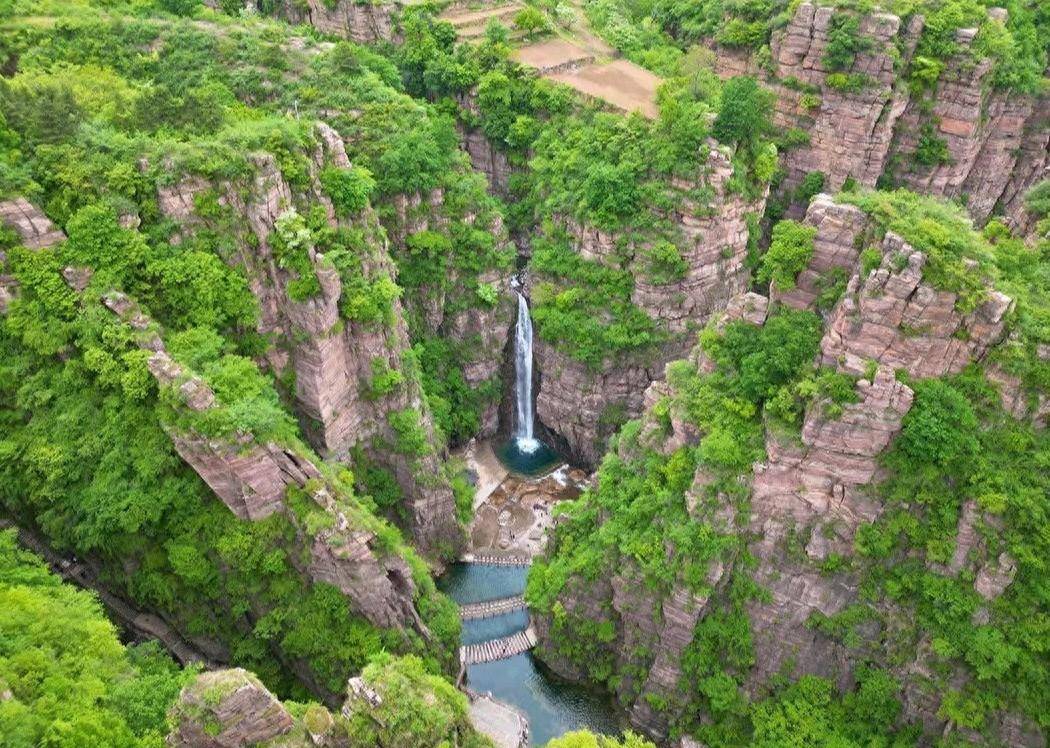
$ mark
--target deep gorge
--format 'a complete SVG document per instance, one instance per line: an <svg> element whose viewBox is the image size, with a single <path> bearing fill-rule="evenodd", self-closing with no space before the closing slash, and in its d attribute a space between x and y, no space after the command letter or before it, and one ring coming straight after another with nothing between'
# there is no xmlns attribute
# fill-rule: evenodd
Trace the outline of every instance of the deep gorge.
<svg viewBox="0 0 1050 748"><path fill-rule="evenodd" d="M606 748L771 746L1045 746L1050 670L1046 579L1050 386L1050 18L1041 2L1018 0L675 2L236 3L177 0L15 3L2 8L0 88L0 707L0 744L225 746L276 745Z"/></svg>

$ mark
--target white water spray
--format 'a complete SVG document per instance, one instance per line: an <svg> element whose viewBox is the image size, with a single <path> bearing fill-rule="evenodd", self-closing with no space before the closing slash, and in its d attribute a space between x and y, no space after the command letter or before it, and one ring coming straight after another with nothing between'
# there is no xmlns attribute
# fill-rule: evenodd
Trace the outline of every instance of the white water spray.
<svg viewBox="0 0 1050 748"><path fill-rule="evenodd" d="M516 446L522 453L531 454L539 448L540 443L534 436L534 417L532 395L532 364L533 360L532 345L532 325L528 305L524 295L518 292L518 314L516 326L515 355L516 389L516 421L514 434Z"/></svg>

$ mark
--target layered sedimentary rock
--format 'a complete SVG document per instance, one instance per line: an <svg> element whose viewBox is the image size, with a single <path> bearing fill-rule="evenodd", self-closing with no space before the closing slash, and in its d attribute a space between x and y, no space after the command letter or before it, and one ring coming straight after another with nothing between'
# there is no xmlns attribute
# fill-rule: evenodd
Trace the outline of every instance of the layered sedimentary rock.
<svg viewBox="0 0 1050 748"><path fill-rule="evenodd" d="M772 594L771 602L751 602L748 612L754 634L755 664L748 678L757 691L773 675L792 665L797 673L816 673L844 684L850 670L843 647L805 626L814 613L832 617L856 599L856 582L842 575L828 577L811 563L795 558L786 545L797 541L805 558L819 563L833 553L849 554L857 527L878 517L882 507L863 490L878 476L878 458L898 432L914 397L911 389L895 380L892 369L880 365L872 382L861 380L857 386L858 402L844 406L838 418L828 417L819 406L807 410L799 444L767 434L767 462L754 467L750 529L758 539L750 546L758 561L756 580Z"/></svg>
<svg viewBox="0 0 1050 748"><path fill-rule="evenodd" d="M774 286L771 290L771 299L798 309L813 309L821 292L837 281L844 282L854 273L866 233L871 225L868 218L858 207L836 202L827 194L820 194L813 198L807 210L804 223L816 229L813 254L806 267L796 276L794 288L783 292Z"/></svg>
<svg viewBox="0 0 1050 748"><path fill-rule="evenodd" d="M922 30L922 17L916 16L906 25L899 17L885 12L861 16L859 33L872 41L868 48L859 52L847 70L833 71L828 69L824 59L835 9L803 2L786 28L775 36L771 45L777 80L774 85L778 97L775 122L784 128L801 127L809 133L809 143L784 153L783 163L787 170L786 184L795 185L807 172L822 171L830 188L838 189L849 176L861 184L871 186L883 171L896 122L904 111L908 100L907 89L895 73L895 61L899 56L906 63L914 50ZM828 85L828 75L834 71L842 75L864 76L866 84L857 91ZM810 108L798 83L818 88L820 94Z"/></svg>
<svg viewBox="0 0 1050 748"><path fill-rule="evenodd" d="M541 423L553 433L575 463L592 466L599 462L607 440L625 419L641 413L646 387L661 375L664 363L681 355L676 350L670 350L658 355L651 361L634 363L607 362L597 371L565 354L554 345L538 337L534 341L534 365L539 374L539 387L536 397L536 414Z"/></svg>
<svg viewBox="0 0 1050 748"><path fill-rule="evenodd" d="M746 603L754 657L743 684L749 695L760 699L774 677L825 676L843 688L852 688L858 662L879 657L878 644L849 646L811 624L843 613L859 602L860 576L851 569L833 571L836 559L853 556L857 528L878 518L885 508L870 488L882 479L880 460L900 430L913 401L913 390L894 376L899 367L920 378L955 373L972 360L980 360L1001 337L1010 299L988 289L976 311L964 313L956 309L956 294L935 289L921 276L925 258L891 232L882 239L884 261L861 280L859 250L875 236L869 218L859 209L818 196L805 220L817 229L814 253L796 288L778 299L798 308L814 308L818 279L834 268L851 277L847 292L828 315L820 356L824 365L857 377L854 401L838 405L817 399L808 406L797 437L767 428L766 459L754 466L750 477L750 516L737 516L739 506L720 494L714 505L706 490L713 479L700 467L686 496L690 517L716 531L742 534L755 564L749 574L769 594ZM626 561L608 581L571 578L557 598L566 615L611 627L615 634L602 651L613 658L617 695L627 706L633 724L661 739L691 698L681 677L681 657L690 645L697 622L726 601L718 596L719 581L735 573L736 558L725 557L710 566L711 600L692 598L677 584L666 590L648 589ZM990 603L1011 584L1017 565L1008 553L991 557L974 526L995 523L995 517L977 517L972 505L962 516L956 560L941 573L973 575L974 592ZM677 411L670 385L659 381L648 390L637 444L668 456L684 446L702 444L703 434ZM921 652L904 666L888 665L904 684L903 709L908 720L924 719L931 735L944 727L937 715L939 700L923 690L930 664ZM551 619L536 616L540 656L563 675L574 679L588 676L569 658L560 654ZM988 726L995 735L1019 745L1039 745L1024 722L1000 713ZM752 293L732 300L722 322L739 318L763 324L766 302ZM881 642L879 625L873 616L852 631L863 642ZM713 364L700 349L689 360L701 372L713 371ZM886 607L886 618L893 622L900 612Z"/></svg>
<svg viewBox="0 0 1050 748"><path fill-rule="evenodd" d="M22 245L30 249L42 249L53 245L65 239L65 235L43 212L23 198L19 197L0 202L0 222L17 232L21 240Z"/></svg>
<svg viewBox="0 0 1050 748"><path fill-rule="evenodd" d="M799 128L807 133L808 142L784 152L785 187L793 187L809 172L823 172L827 188L838 189L849 176L861 185L872 186L884 172L916 191L937 196L964 198L971 215L981 223L997 212L1004 213L1009 223L1023 234L1032 227L1023 210L1023 193L1047 175L1050 138L1050 95L1021 94L992 87L993 60L978 58L971 48L978 29L957 29L958 52L945 62L944 70L931 90L910 89L903 73L911 62L925 22L918 14L905 22L893 14L876 12L859 15L858 37L866 44L844 70L830 70L825 59L834 14L850 12L803 2L785 29L775 33L771 44L775 74L765 81L776 92L775 124L782 129ZM942 142L946 158L930 165L917 162L915 155L921 143ZM719 61L719 74L731 75L755 69L738 56ZM991 9L990 15L1005 21L1005 10Z"/></svg>
<svg viewBox="0 0 1050 748"><path fill-rule="evenodd" d="M1047 118L1048 96L1040 98L992 89L993 59L976 59L971 47L978 29L958 29L956 35L957 53L947 61L930 100L918 95L912 98L897 125L895 142L891 155L896 161L894 175L906 186L920 193L946 197L966 197L967 210L979 221L985 221L998 205L1035 183L1045 173L1048 162L1047 144L1050 137L1050 122ZM945 162L927 166L915 162L914 156L923 136L940 140L946 150Z"/></svg>
<svg viewBox="0 0 1050 748"><path fill-rule="evenodd" d="M382 549L375 533L360 526L338 504L339 490L328 482L309 456L294 446L259 441L252 433L241 432L234 438L208 437L192 427L168 426L168 430L177 451L236 516L256 522L280 511L297 529L296 542L309 550L310 561L305 571L311 581L331 583L350 599L352 609L374 624L386 628L415 628L426 634L414 606L415 588L408 565L399 555ZM208 384L171 358L155 325L130 298L119 292L109 292L102 302L135 332L139 347L152 353L146 364L160 386L174 391L185 410L202 417L220 405ZM287 502L289 489L301 489L327 518L319 531L312 535Z"/></svg>
<svg viewBox="0 0 1050 748"><path fill-rule="evenodd" d="M612 233L569 219L560 221L573 243L573 249L586 259L617 268L624 262L635 279L631 302L651 317L670 340L645 352L603 361L599 367L588 366L564 353L556 344L538 337L535 344L536 367L540 375L535 413L542 424L560 437L575 461L587 465L597 465L607 439L623 421L641 414L645 388L662 375L664 364L685 354L693 346L694 334L711 316L725 309L731 298L746 290L750 275L745 265L749 236L748 217L762 214L766 195L751 200L728 189L733 167L727 154L711 140L708 160L699 174L689 180L675 179L671 186L681 194L676 205L659 216L672 227L672 240L686 268L678 278L654 279L644 245L629 249L632 255L623 259L624 249ZM712 195L706 204L698 203L693 191Z"/></svg>
<svg viewBox="0 0 1050 748"><path fill-rule="evenodd" d="M1000 198L1000 203L1005 221L1010 228L1019 234L1034 239L1036 219L1026 208L1024 199L1027 192L1041 181L1050 179L1050 95L1044 95L1037 100L1032 115L1026 123L1024 133L1004 190Z"/></svg>
<svg viewBox="0 0 1050 748"><path fill-rule="evenodd" d="M358 43L368 43L395 40L397 35L395 17L402 5L397 2L359 2L351 0L280 0L274 6L273 13L291 23L311 25L323 33L342 37Z"/></svg>
<svg viewBox="0 0 1050 748"><path fill-rule="evenodd" d="M174 728L167 738L167 745L173 748L237 748L264 743L286 734L292 730L295 721L282 703L250 672L239 668L201 674L183 690L173 710Z"/></svg>
<svg viewBox="0 0 1050 748"><path fill-rule="evenodd" d="M936 289L921 277L926 257L889 231L882 242L883 263L863 280L857 274L851 278L845 294L833 312L821 347L823 362L859 375L871 360L893 368L904 368L914 377L934 377L958 372L970 362L981 358L1002 336L1006 314L1012 306L1011 298L992 290L973 312L964 313L958 309L958 296L953 292Z"/></svg>
<svg viewBox="0 0 1050 748"><path fill-rule="evenodd" d="M280 374L289 365L295 376L295 400L306 436L322 454L345 460L356 446L363 449L368 458L392 473L403 495L409 526L418 544L431 552L452 553L462 543L462 531L456 520L453 495L442 470L433 427L418 379L407 375L397 387L377 398L370 387L377 370L405 371L405 353L410 346L399 299L391 299L390 324L362 323L345 319L339 307L344 285L339 273L312 245L307 249L310 265L319 283L319 293L303 300L294 300L287 289L295 277L276 261L273 246L277 220L294 212L296 205L321 204L332 227L357 228L366 238L370 250L361 259L363 276L371 282L396 275L380 226L370 206L351 218L337 218L333 207L314 179L306 195L294 194L272 155L262 153L251 156L254 175L246 190L233 185L213 185L191 176L174 186L159 188L159 206L164 215L179 222L183 233L206 221L195 212L195 197L210 188L221 191L220 205L246 220L250 234L242 237L235 260L244 268L261 308L259 332L276 337L280 347L268 353L268 361ZM405 454L394 448L399 436L390 421L391 414L413 412L431 447L423 454ZM324 124L317 123L318 146L312 158L315 171L329 164L342 169L350 165L339 135Z"/></svg>

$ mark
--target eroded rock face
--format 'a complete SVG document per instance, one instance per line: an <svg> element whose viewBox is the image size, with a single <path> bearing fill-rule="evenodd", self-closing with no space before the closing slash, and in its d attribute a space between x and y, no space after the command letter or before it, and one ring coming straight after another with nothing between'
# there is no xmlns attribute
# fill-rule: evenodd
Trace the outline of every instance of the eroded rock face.
<svg viewBox="0 0 1050 748"><path fill-rule="evenodd" d="M65 235L43 212L23 198L19 197L0 202L0 222L17 232L23 245L30 249L39 249L46 248L65 240Z"/></svg>
<svg viewBox="0 0 1050 748"><path fill-rule="evenodd" d="M759 562L754 578L773 595L769 603L753 601L748 608L754 634L755 666L748 678L756 689L789 663L797 673L816 673L840 682L850 673L842 646L808 629L805 624L815 612L830 617L855 600L856 582L841 575L828 577L805 560L820 562L833 553L850 554L857 527L878 517L883 507L863 490L878 478L878 459L896 435L913 401L913 391L895 379L892 369L882 365L871 382L862 379L857 386L858 402L843 406L841 415L832 419L820 406L807 409L799 445L767 434L767 461L754 467L750 529L757 539L750 548Z"/></svg>
<svg viewBox="0 0 1050 748"><path fill-rule="evenodd" d="M832 313L821 348L823 362L856 374L863 373L870 360L894 368L905 368L913 377L935 377L958 372L971 361L979 360L1002 336L1006 314L1012 306L1012 299L997 291L987 292L987 298L973 312L963 313L957 309L958 296L954 293L935 289L921 278L925 257L894 233L887 233L882 244L883 263L864 279L854 274L844 295Z"/></svg>
<svg viewBox="0 0 1050 748"><path fill-rule="evenodd" d="M891 155L899 163L893 174L906 186L920 193L943 197L966 197L967 209L976 220L984 222L997 206L1018 192L1022 185L1032 186L1046 169L1050 122L1046 121L1047 96L1037 101L1034 97L991 89L992 59L980 59L975 62L971 47L977 29L959 29L956 36L959 52L946 62L931 102L912 97L897 125L895 141ZM924 166L915 162L914 155L925 127L944 143L948 156L946 163ZM1021 174L1013 174L1016 166Z"/></svg>
<svg viewBox="0 0 1050 748"><path fill-rule="evenodd" d="M878 518L885 508L869 488L883 478L879 462L900 430L913 401L913 391L894 376L900 367L919 377L941 376L980 358L999 340L1009 299L990 290L983 305L967 315L956 310L956 295L932 289L922 278L923 257L892 233L884 237L884 262L860 285L859 250L870 239L869 222L862 211L818 196L805 220L818 229L814 254L795 291L781 295L780 300L798 308L813 308L820 277L833 268L853 276L845 296L830 313L821 347L823 364L858 377L855 402L838 405L820 401L809 404L798 436L767 430L766 459L752 468L749 516L739 516L732 499L710 493L713 478L699 467L685 498L690 518L718 532L745 533L754 565L749 574L770 597L747 602L754 657L743 688L755 698L764 695L772 677L822 675L844 689L853 687L856 664L865 657L811 624L857 604L860 579L855 571L833 571L835 558L852 556L857 528ZM679 665L697 624L713 603L688 597L680 586L664 591L649 590L630 570L619 569L609 582L571 579L558 599L567 614L612 626L617 636L608 646L619 676L618 695L628 707L633 725L660 739L687 697ZM991 559L977 529L979 519L972 505L962 513L956 557L942 573L973 573L975 591L989 602L1003 593L1013 579L1016 564L1007 554ZM702 443L703 435L678 412L669 383L655 382L647 392L637 445L667 455L684 446ZM944 728L919 685L928 677L929 662L921 656L895 671L907 684L904 705L909 719L925 718L930 734ZM553 623L537 615L541 657L567 678L587 677L578 666L559 655ZM731 300L717 327L735 318L762 325L767 307L763 298L750 293ZM880 625L874 619L857 623L853 630L861 642L880 642ZM993 726L1001 735L1016 734L1030 745L1028 726L1002 715L1002 724ZM733 573L734 557L710 568L716 602L718 580ZM713 371L713 364L699 347L688 360L700 373ZM891 623L900 611L886 610Z"/></svg>
<svg viewBox="0 0 1050 748"><path fill-rule="evenodd" d="M240 668L204 673L182 691L173 710L175 728L167 737L167 744L173 748L237 748L264 743L287 733L293 728L294 720L282 704L253 674Z"/></svg>
<svg viewBox="0 0 1050 748"><path fill-rule="evenodd" d="M787 291L780 291L774 286L771 290L772 300L781 302L796 309L814 309L819 295L823 289L835 281L836 274L844 280L854 274L862 246L861 242L870 223L868 218L858 207L835 202L828 194L819 194L813 198L807 210L804 222L818 230L814 238L814 250L810 263L797 275L795 288Z"/></svg>
<svg viewBox="0 0 1050 748"><path fill-rule="evenodd" d="M771 45L778 81L793 80L819 88L819 103L808 109L802 92L781 83L773 84L778 96L775 123L784 128L799 127L808 131L810 143L784 153L783 163L787 171L786 185L796 185L808 172L819 171L825 175L827 187L837 190L849 176L860 184L872 186L883 171L896 123L905 110L908 98L906 89L896 78L894 62L898 55L906 62L911 56L922 30L922 17L916 16L906 25L896 16L884 12L861 16L859 33L872 40L869 48L858 53L852 65L841 73L867 77L867 84L860 91L847 91L827 84L829 71L824 61L834 9L803 2L783 32L775 35Z"/></svg>
<svg viewBox="0 0 1050 748"><path fill-rule="evenodd" d="M1022 194L1047 174L1050 139L1049 96L1021 95L991 88L992 60L975 58L970 50L977 29L959 29L956 40L960 51L948 60L932 94L910 92L900 73L911 61L925 22L918 14L906 22L892 14L876 12L859 15L859 34L871 42L844 71L830 71L824 61L832 19L838 10L804 1L783 31L775 33L771 45L776 76L766 81L777 95L774 120L779 129L799 128L808 134L809 142L784 152L782 162L787 172L784 186L791 189L809 172L823 172L826 186L836 191L849 176L861 185L872 186L884 172L918 192L944 197L965 197L969 213L981 223L1000 208L1011 226L1023 233L1031 229L1031 219L1024 214ZM922 138L943 140L948 157L944 163L922 165L913 158ZM730 57L728 62L719 59L720 75L746 73L752 63ZM828 84L831 74L835 83L850 75L864 83L855 91ZM805 92L799 84L817 88L820 93Z"/></svg>
<svg viewBox="0 0 1050 748"><path fill-rule="evenodd" d="M659 283L653 280L644 247L632 248L632 256L623 258L625 250L611 233L569 219L560 222L572 239L574 249L584 258L613 267L629 267L635 280L631 301L669 332L670 341L658 348L591 367L575 360L549 341L537 337L534 350L540 381L536 404L537 418L561 439L574 460L584 465L596 466L607 440L623 421L641 414L645 389L662 375L665 363L684 356L694 344L696 331L746 289L750 275L746 267L749 215L761 215L766 195L750 201L727 188L733 170L728 156L711 140L708 162L693 180L674 180L671 186L683 194L680 204L663 216L676 230L676 245L686 267L682 276ZM688 194L695 189L711 195L708 204L699 204Z"/></svg>
<svg viewBox="0 0 1050 748"><path fill-rule="evenodd" d="M607 439L616 431L623 420L641 412L646 388L662 374L663 363L678 357L674 351L666 352L653 364L610 364L597 371L559 351L556 347L537 337L534 342L534 365L540 373L540 385L536 398L536 415L543 425L560 437L574 463L593 466L600 461Z"/></svg>
<svg viewBox="0 0 1050 748"><path fill-rule="evenodd" d="M508 330L513 323L516 307L516 295L511 292L509 261L507 267L491 267L474 276L461 274L454 266L445 268L450 277L441 279L445 284L430 284L406 294L402 302L410 317L419 321L412 333L441 338L459 349L461 372L467 386L472 389L491 388L498 390L501 376ZM446 234L455 221L485 232L493 239L497 253L515 255L515 250L500 213L491 210L491 206L473 203L467 206L456 205L456 197L449 200L443 189L437 188L427 194L395 195L388 203L393 210L384 211L384 226L391 241L391 252L406 264L416 262L407 243L412 234L427 230ZM480 415L480 429L473 436L484 438L495 435L499 427L499 401L493 397ZM472 298L465 304L463 295L475 285L488 285L497 294L495 304L479 304ZM464 172L463 179L471 178Z"/></svg>
<svg viewBox="0 0 1050 748"><path fill-rule="evenodd" d="M1024 196L1030 189L1043 180L1050 179L1050 95L1044 95L1036 101L1032 115L1025 124L1025 130L1012 168L1000 200L1005 222L1012 230L1034 241L1036 219L1025 207Z"/></svg>
<svg viewBox="0 0 1050 748"><path fill-rule="evenodd" d="M377 370L404 371L408 365L403 357L410 346L400 300L392 299L389 323L361 323L344 319L339 306L344 289L339 273L311 246L307 252L321 291L305 300L294 300L287 289L294 277L277 263L272 248L277 221L302 201L323 205L332 225L360 229L368 239L370 251L362 257L362 274L369 280L397 276L378 220L369 206L352 218L340 220L314 178L307 195L296 195L282 175L273 156L262 153L251 158L255 173L248 190L220 184L220 204L246 219L250 233L239 244L236 261L243 266L261 309L259 332L276 337L281 352L267 354L269 362L280 374L289 366L294 373L296 403L305 435L323 455L346 461L354 448L361 448L369 459L391 473L404 497L409 528L420 547L432 553L452 553L463 543L463 533L456 519L453 494L443 475L432 422L418 379L406 376L400 385L378 397L370 386ZM161 213L180 222L184 232L204 221L194 213L194 196L212 186L192 176L158 195ZM390 419L406 412L414 413L430 447L425 454L405 454L394 448L400 438ZM325 124L317 123L318 147L313 159L315 171L328 163L345 168L350 165L340 136Z"/></svg>
<svg viewBox="0 0 1050 748"><path fill-rule="evenodd" d="M251 432L227 439L206 436L193 429L166 427L178 454L190 465L233 513L244 520L259 521L280 511L296 529L296 544L309 549L310 562L305 574L313 582L324 582L334 585L349 599L352 609L378 627L412 629L429 636L414 606L415 588L407 563L398 555L382 549L375 533L359 528L333 497L339 492L331 486L309 456L290 446L259 442ZM131 298L115 290L103 297L103 303L137 333L138 346L153 353L146 364L161 387L175 390L187 410L200 415L220 405L206 382L174 361L167 352L158 329ZM326 518L314 536L307 531L305 522L286 504L289 489L304 491Z"/></svg>
<svg viewBox="0 0 1050 748"><path fill-rule="evenodd" d="M358 43L367 43L396 40L396 32L392 17L401 8L398 2L359 3L352 0L304 0L279 0L274 9L274 14L293 24L308 24L324 33L342 37Z"/></svg>

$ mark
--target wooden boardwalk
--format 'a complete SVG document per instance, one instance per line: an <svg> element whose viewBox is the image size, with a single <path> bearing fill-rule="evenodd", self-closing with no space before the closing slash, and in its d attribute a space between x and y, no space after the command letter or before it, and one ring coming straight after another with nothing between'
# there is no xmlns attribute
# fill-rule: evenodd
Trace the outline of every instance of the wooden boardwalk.
<svg viewBox="0 0 1050 748"><path fill-rule="evenodd" d="M506 556L498 555L480 555L469 553L462 556L459 560L463 563L469 563L489 565L511 566L526 567L531 565L531 559L527 557L510 555Z"/></svg>
<svg viewBox="0 0 1050 748"><path fill-rule="evenodd" d="M459 609L461 620L471 620L492 617L525 609L525 602L522 595L509 597L462 605Z"/></svg>
<svg viewBox="0 0 1050 748"><path fill-rule="evenodd" d="M465 665L477 664L496 661L514 656L530 650L536 645L537 641L535 630L531 626L527 629L501 638L460 647L460 661Z"/></svg>

